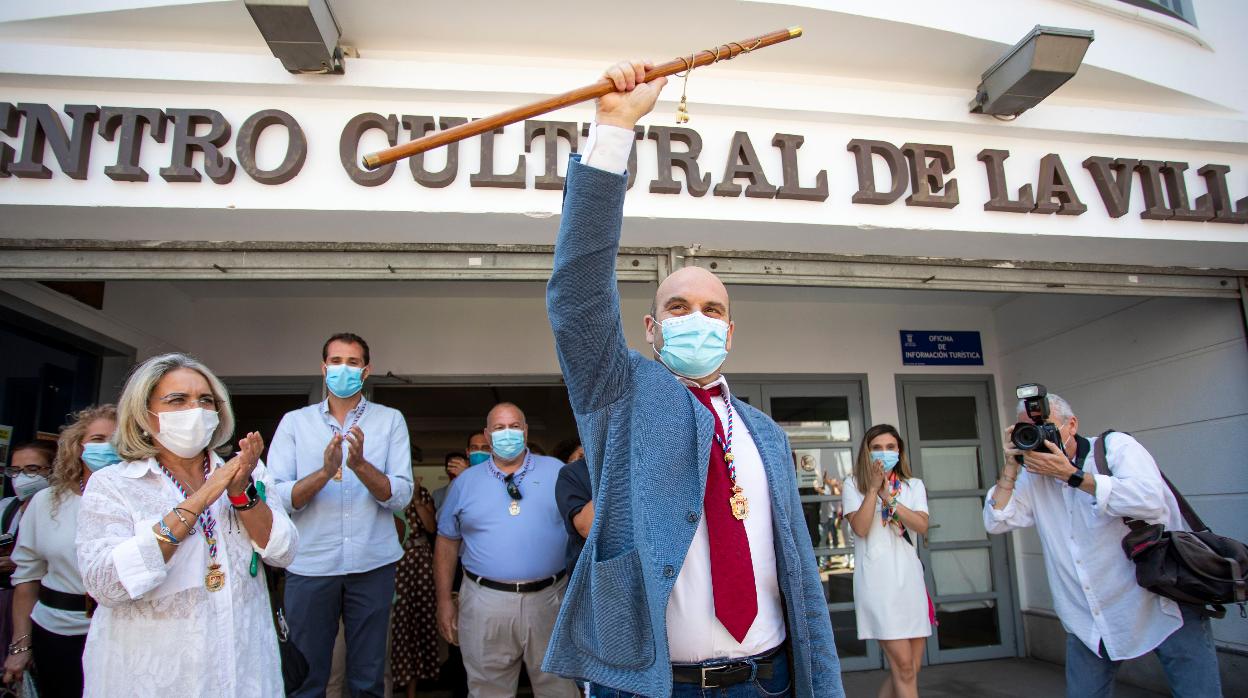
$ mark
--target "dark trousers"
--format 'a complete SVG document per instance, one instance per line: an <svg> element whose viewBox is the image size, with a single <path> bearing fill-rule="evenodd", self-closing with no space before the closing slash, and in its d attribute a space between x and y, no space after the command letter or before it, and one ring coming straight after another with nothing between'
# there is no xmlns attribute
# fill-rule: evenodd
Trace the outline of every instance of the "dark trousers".
<svg viewBox="0 0 1248 698"><path fill-rule="evenodd" d="M320 698L325 696L331 667L333 650L340 619L345 629L346 653L346 691L353 698L364 696L380 698L384 690L384 667L389 620L395 587L395 563L368 572L338 576L314 577L287 573L284 596L285 611L292 639L309 664L309 673L303 684L291 694L292 698Z"/></svg>
<svg viewBox="0 0 1248 698"><path fill-rule="evenodd" d="M86 635L61 635L42 628L39 624L32 621L31 640L32 659L35 667L34 678L40 698L81 698L83 691L82 655L85 647Z"/></svg>

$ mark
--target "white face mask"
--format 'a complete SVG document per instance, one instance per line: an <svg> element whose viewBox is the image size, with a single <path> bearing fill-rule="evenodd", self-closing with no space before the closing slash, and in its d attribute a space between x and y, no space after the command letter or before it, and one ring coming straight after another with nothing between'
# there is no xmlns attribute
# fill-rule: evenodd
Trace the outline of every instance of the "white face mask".
<svg viewBox="0 0 1248 698"><path fill-rule="evenodd" d="M203 408L158 413L160 428L155 437L166 449L183 458L190 458L202 453L209 444L219 423L219 417L217 412Z"/></svg>
<svg viewBox="0 0 1248 698"><path fill-rule="evenodd" d="M34 474L21 473L12 478L12 482L15 493L19 500L24 501L28 500L37 492L49 486L49 482L46 476Z"/></svg>

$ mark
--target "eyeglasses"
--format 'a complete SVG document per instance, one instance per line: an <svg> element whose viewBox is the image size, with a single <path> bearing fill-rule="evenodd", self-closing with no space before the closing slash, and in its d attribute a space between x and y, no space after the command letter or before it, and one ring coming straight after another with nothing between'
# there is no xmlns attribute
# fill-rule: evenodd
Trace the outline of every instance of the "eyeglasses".
<svg viewBox="0 0 1248 698"><path fill-rule="evenodd" d="M22 474L33 475L44 474L51 471L53 467L46 465L34 465L20 466L12 465L3 468L3 473L9 477L15 477Z"/></svg>
<svg viewBox="0 0 1248 698"><path fill-rule="evenodd" d="M209 410L216 411L217 407L217 402L214 396L209 394L205 394L200 396L196 399L184 393L172 393L157 400L161 403L168 406L181 408L193 403L197 407L203 408Z"/></svg>
<svg viewBox="0 0 1248 698"><path fill-rule="evenodd" d="M513 480L514 474L505 475L504 481L508 495L514 500L522 500L522 495L517 485Z"/></svg>

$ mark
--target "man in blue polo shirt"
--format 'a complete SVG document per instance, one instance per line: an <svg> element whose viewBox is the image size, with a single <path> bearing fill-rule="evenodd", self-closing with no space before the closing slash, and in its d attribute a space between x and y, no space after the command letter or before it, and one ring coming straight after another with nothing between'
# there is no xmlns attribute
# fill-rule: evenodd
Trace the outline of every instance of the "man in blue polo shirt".
<svg viewBox="0 0 1248 698"><path fill-rule="evenodd" d="M516 694L521 663L525 665L537 698L579 695L574 683L540 670L566 585L564 556L567 537L556 503L555 488L562 463L554 458L536 455L527 450L528 428L523 412L512 403L500 403L489 412L484 433L491 441L492 458L456 477L439 514L434 566L439 631L448 642L460 645L473 698L510 698ZM451 591L456 562L462 553L464 577L457 605Z"/></svg>
<svg viewBox="0 0 1248 698"><path fill-rule="evenodd" d="M276 480L276 492L300 533L300 553L287 570L284 603L292 641L308 661L309 673L303 684L290 695L300 698L324 697L340 620L344 626L347 649L346 682L352 696L382 696L387 634L397 561L404 555L394 528L393 513L404 509L413 495L409 435L403 415L396 410L366 400L361 392L372 363L367 343L356 334L342 333L331 336L323 346L322 370L329 393L327 400L286 414L277 428L269 452L268 465Z"/></svg>

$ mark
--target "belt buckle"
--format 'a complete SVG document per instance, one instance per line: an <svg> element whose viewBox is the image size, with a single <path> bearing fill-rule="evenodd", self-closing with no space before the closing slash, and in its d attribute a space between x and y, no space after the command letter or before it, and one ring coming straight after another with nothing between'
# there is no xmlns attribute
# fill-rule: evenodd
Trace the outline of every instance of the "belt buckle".
<svg viewBox="0 0 1248 698"><path fill-rule="evenodd" d="M701 669L701 688L705 689L708 688L720 688L719 684L711 685L707 683L707 677L708 671L719 671L724 667L709 667L703 666Z"/></svg>

